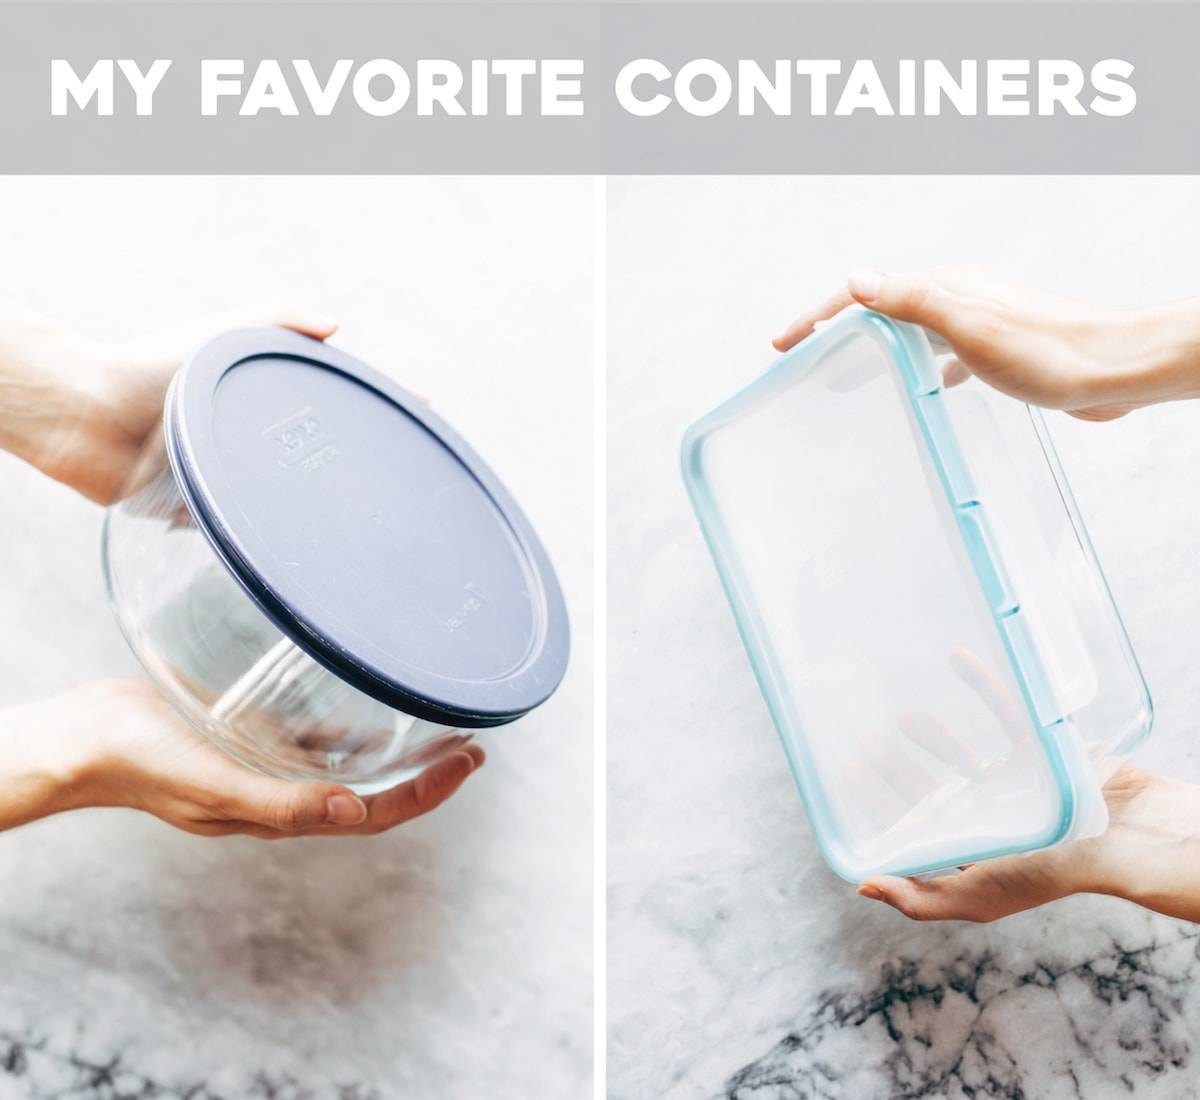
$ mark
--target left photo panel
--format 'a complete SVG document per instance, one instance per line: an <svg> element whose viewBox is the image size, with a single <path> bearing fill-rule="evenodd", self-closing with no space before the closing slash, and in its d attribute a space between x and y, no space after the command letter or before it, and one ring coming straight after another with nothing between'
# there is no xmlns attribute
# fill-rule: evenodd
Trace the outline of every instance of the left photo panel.
<svg viewBox="0 0 1200 1100"><path fill-rule="evenodd" d="M594 181L583 177L81 177L0 179L0 467L7 536L0 543L0 598L7 626L0 644L0 879L0 942L7 965L0 1015L0 1076L24 1095L371 1097L587 1096L593 1081L593 685Z"/></svg>

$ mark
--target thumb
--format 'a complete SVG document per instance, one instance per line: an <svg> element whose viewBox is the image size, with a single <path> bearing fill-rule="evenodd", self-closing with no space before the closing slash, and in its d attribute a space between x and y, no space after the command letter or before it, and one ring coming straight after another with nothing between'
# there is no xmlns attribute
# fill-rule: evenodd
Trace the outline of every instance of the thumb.
<svg viewBox="0 0 1200 1100"><path fill-rule="evenodd" d="M352 826L360 824L367 818L367 808L363 801L346 787L335 784L277 779L247 772L235 789L228 792L227 812L232 817L284 832L295 832L326 826Z"/></svg>
<svg viewBox="0 0 1200 1100"><path fill-rule="evenodd" d="M1038 905L1051 898L1024 898L1017 894L1007 892L987 869L977 865L957 875L927 880L880 876L865 880L858 888L858 895L887 903L912 920L921 921L951 920L986 922Z"/></svg>
<svg viewBox="0 0 1200 1100"><path fill-rule="evenodd" d="M966 300L952 293L925 274L891 274L872 269L863 269L850 274L848 288L855 301L895 319L916 324L931 330L952 343L956 334L962 330L962 312L970 308Z"/></svg>

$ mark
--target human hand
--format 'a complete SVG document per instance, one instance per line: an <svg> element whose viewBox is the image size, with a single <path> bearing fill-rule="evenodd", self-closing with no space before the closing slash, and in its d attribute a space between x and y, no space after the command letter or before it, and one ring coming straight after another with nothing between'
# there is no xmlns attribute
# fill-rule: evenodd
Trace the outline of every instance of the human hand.
<svg viewBox="0 0 1200 1100"><path fill-rule="evenodd" d="M159 425L165 392L174 373L193 351L214 336L233 329L277 325L323 340L335 332L335 322L284 306L265 306L168 329L123 343L107 344L85 338L0 300L0 445L96 502L108 503L117 495L149 435Z"/></svg>
<svg viewBox="0 0 1200 1100"><path fill-rule="evenodd" d="M243 766L193 732L145 680L92 681L53 699L0 711L0 830L60 811L96 806L127 807L145 811L182 830L209 837L242 834L268 839L291 837L377 834L433 810L449 798L486 759L481 747L468 743L432 765L417 778L384 792L362 798L336 783L287 781L263 775Z"/></svg>
<svg viewBox="0 0 1200 1100"><path fill-rule="evenodd" d="M811 333L816 325L856 302L896 319L921 325L954 355L945 368L946 384L954 385L972 374L1005 393L1032 404L1061 409L1082 419L1109 420L1148 403L1194 396L1200 391L1200 306L1195 302L1131 311L1100 309L1009 283L976 267L939 267L920 272L890 274L865 269L850 276L847 285L820 306L801 315L773 343L778 351L787 351Z"/></svg>
<svg viewBox="0 0 1200 1100"><path fill-rule="evenodd" d="M858 886L860 895L889 904L912 919L988 922L1077 893L1098 893L1122 897L1165 915L1200 922L1200 788L1154 775L1125 764L1103 788L1110 816L1109 828L1101 835L1035 853L1001 858L972 865L956 875L924 880L879 876L870 877Z"/></svg>

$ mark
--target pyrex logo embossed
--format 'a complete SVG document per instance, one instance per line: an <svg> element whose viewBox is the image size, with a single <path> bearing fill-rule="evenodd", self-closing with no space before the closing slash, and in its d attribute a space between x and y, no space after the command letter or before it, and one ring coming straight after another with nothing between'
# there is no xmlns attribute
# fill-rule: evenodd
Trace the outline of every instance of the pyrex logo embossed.
<svg viewBox="0 0 1200 1100"><path fill-rule="evenodd" d="M307 472L311 472L327 464L337 457L338 451L335 437L328 432L312 408L308 407L269 427L263 432L263 436L271 441L277 457L284 465L297 467Z"/></svg>
<svg viewBox="0 0 1200 1100"><path fill-rule="evenodd" d="M489 601L481 588L472 582L468 582L463 588L468 594L466 599L458 609L446 619L445 624L449 633L454 633L464 624L467 619Z"/></svg>

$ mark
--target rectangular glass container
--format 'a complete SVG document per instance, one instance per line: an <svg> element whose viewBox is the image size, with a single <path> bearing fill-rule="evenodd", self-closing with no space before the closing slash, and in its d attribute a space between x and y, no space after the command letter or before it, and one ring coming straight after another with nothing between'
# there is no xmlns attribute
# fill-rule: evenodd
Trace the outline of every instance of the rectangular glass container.
<svg viewBox="0 0 1200 1100"><path fill-rule="evenodd" d="M922 874L1102 832L1107 820L1099 785L1149 730L1153 716L1148 691L1040 413L972 379L947 389L924 331L856 307L840 314L688 431L682 450L683 476L822 851L834 871L852 882L875 873Z"/></svg>

